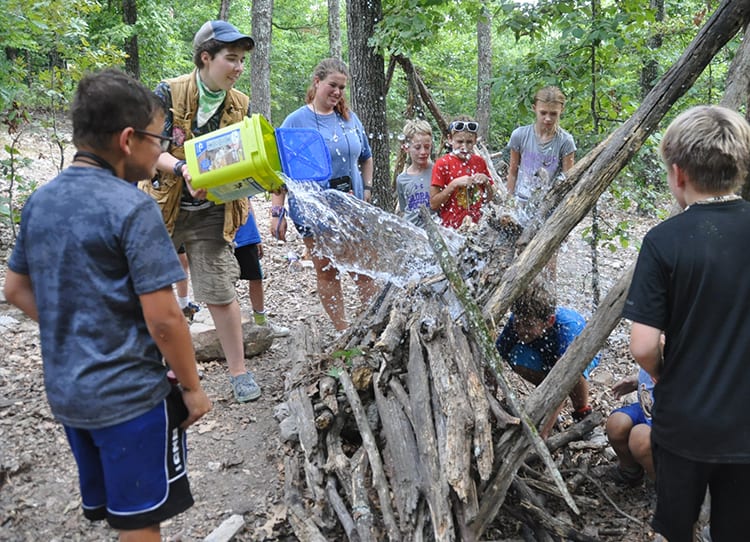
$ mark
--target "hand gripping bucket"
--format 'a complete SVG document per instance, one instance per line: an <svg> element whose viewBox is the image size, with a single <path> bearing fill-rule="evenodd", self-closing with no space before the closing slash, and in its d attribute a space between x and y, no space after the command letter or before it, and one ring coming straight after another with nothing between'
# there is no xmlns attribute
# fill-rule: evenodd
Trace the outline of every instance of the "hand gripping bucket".
<svg viewBox="0 0 750 542"><path fill-rule="evenodd" d="M330 155L323 139L317 131L310 129L274 129L262 115L255 114L239 122L196 138L185 141L185 157L193 188L206 188L209 200L220 203L248 197L266 191L275 191L283 186L282 172L295 180L327 180L330 176Z"/></svg>

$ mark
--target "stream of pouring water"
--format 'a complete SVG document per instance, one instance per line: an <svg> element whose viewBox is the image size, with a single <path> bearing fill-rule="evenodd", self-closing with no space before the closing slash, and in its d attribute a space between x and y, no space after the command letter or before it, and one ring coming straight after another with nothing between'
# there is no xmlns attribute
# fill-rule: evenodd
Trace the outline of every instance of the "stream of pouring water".
<svg viewBox="0 0 750 542"><path fill-rule="evenodd" d="M403 287L408 283L442 272L424 230L397 216L358 199L350 194L334 190L322 190L316 182L302 182L286 179L286 185L305 219L305 224L314 234L316 251L322 256L329 258L339 270L359 273ZM452 254L456 256L466 239L455 231L441 227L441 232Z"/></svg>
<svg viewBox="0 0 750 542"><path fill-rule="evenodd" d="M356 198L350 194L331 189L323 190L316 182L300 182L285 178L286 185L315 239L315 249L320 256L330 259L338 270L359 273L403 287L410 282L440 273L441 269L435 257L424 230L402 218ZM524 227L539 219L537 215L540 203L549 188L549 183L542 183L528 199L509 198L503 205L504 211ZM451 254L456 257L466 241L465 237L454 230L438 226Z"/></svg>

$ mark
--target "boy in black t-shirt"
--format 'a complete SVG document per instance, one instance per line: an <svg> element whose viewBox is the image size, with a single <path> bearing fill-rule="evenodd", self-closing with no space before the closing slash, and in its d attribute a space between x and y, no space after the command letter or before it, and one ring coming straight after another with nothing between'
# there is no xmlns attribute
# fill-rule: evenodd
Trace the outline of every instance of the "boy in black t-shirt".
<svg viewBox="0 0 750 542"><path fill-rule="evenodd" d="M652 440L656 474L657 500L653 528L671 542L692 541L694 527L707 487L711 494L711 536L714 542L746 540L750 529L750 416L750 292L750 281L742 279L750 265L750 204L733 193L746 178L750 157L750 126L738 113L721 107L705 106L689 109L674 120L660 142L670 190L684 211L652 229L644 239L623 316L633 321L630 348L635 360L655 379ZM666 340L662 356L660 337L663 330Z"/></svg>

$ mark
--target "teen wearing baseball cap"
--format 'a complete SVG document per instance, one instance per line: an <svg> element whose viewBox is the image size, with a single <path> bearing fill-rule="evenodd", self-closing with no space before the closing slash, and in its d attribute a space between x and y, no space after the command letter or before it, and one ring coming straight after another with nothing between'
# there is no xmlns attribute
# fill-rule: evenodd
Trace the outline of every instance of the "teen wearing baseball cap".
<svg viewBox="0 0 750 542"><path fill-rule="evenodd" d="M189 259L190 277L196 301L206 304L214 322L230 375L230 383L235 399L242 403L260 398L261 391L245 364L240 309L234 286L240 275L232 244L236 231L248 220L248 206L246 197L220 205L207 200L205 189L194 190L185 162L184 141L241 121L249 113L249 97L234 88L244 70L247 53L254 48L254 40L229 23L221 20L205 22L193 39L195 71L160 82L155 91L163 103L167 112L162 134L172 139L172 143L157 161L158 175L153 181L141 182L141 188L150 193L159 204L168 230L176 247L184 244Z"/></svg>

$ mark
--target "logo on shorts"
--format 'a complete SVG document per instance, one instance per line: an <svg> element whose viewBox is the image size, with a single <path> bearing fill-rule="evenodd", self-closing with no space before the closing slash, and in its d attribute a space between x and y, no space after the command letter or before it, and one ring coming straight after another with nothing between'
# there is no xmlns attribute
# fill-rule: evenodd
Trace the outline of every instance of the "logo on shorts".
<svg viewBox="0 0 750 542"><path fill-rule="evenodd" d="M180 440L180 435L179 428L175 428L172 430L171 441L172 455L173 465L175 469L175 475L183 470L183 466L182 462Z"/></svg>

